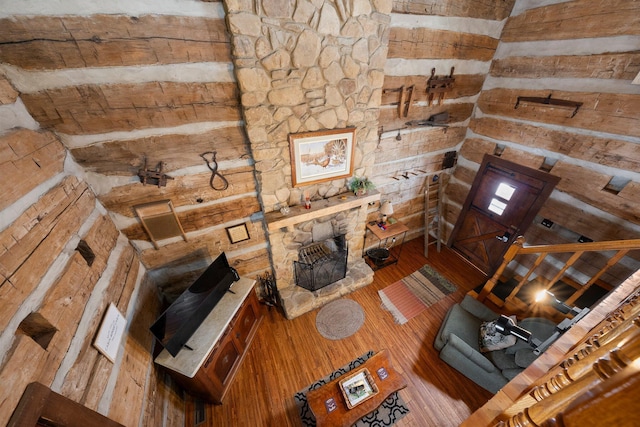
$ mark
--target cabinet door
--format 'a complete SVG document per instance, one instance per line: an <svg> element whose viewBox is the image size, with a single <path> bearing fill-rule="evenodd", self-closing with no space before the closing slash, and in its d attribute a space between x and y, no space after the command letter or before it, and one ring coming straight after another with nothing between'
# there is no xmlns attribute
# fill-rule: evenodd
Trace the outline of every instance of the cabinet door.
<svg viewBox="0 0 640 427"><path fill-rule="evenodd" d="M208 370L217 378L224 387L232 376L234 369L242 354L241 349L238 349L233 339L225 339L221 344Z"/></svg>
<svg viewBox="0 0 640 427"><path fill-rule="evenodd" d="M234 326L233 331L234 337L239 345L244 349L251 341L253 331L256 325L258 318L256 307L254 303L255 297L250 296L247 300Z"/></svg>

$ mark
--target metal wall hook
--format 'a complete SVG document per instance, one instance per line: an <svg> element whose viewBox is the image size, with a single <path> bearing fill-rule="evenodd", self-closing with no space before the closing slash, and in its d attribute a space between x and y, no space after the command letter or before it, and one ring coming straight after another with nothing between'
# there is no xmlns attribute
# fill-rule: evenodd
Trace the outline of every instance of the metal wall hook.
<svg viewBox="0 0 640 427"><path fill-rule="evenodd" d="M217 191L225 191L228 187L228 181L223 175L218 172L218 164L216 159L217 151L211 151L200 154L200 156L204 159L206 163L208 168L212 171L212 174L209 182L211 187L212 188ZM218 176L223 182L221 187L215 187L214 182L216 176ZM211 155L211 160L207 159L207 155Z"/></svg>

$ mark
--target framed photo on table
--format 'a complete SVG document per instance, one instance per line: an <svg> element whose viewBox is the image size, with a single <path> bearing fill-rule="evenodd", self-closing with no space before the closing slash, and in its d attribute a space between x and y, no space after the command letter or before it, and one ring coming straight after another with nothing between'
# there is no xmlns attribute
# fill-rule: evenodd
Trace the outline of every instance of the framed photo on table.
<svg viewBox="0 0 640 427"><path fill-rule="evenodd" d="M313 184L330 180L349 177L353 175L354 164L353 163L356 128L351 128L338 129L290 134L289 139L292 173L292 183L294 187Z"/></svg>
<svg viewBox="0 0 640 427"><path fill-rule="evenodd" d="M340 381L340 388L344 396L347 407L351 409L361 403L378 393L378 389L367 367L359 370L355 373Z"/></svg>

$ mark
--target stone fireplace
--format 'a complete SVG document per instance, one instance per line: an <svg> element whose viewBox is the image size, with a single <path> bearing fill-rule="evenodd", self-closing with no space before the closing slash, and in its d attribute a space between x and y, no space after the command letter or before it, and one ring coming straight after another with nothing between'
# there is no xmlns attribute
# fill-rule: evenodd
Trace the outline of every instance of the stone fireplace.
<svg viewBox="0 0 640 427"><path fill-rule="evenodd" d="M339 195L312 203L311 209L305 209L301 206L292 207L288 216L275 211L265 215L270 238L272 255L274 259L274 268L277 287L287 318L293 318L319 307L331 301L369 284L373 281L373 272L362 258L365 226L369 204L379 200L381 194L374 192L366 196L357 197L352 194ZM316 290L312 291L296 285L294 262L299 260L299 251L313 242L313 228L319 224L330 224L334 234L345 234L345 244L348 248L346 277Z"/></svg>
<svg viewBox="0 0 640 427"><path fill-rule="evenodd" d="M352 161L355 176L373 176L374 148L378 145L379 112L385 72L392 4L391 0L336 0L314 1L264 0L258 2L239 0L224 0L231 40L234 69L240 92L244 121L253 159L259 197L265 217L272 268L287 317L292 318L371 282L373 274L361 257L368 203L379 198L379 194L355 201L347 189L347 180L343 178L292 187L292 169L288 138L290 134L355 127L354 153ZM305 222L331 215L344 216L349 225L346 237L349 249L346 278L312 293L293 284L294 264L304 240L300 227L308 227ZM306 211L300 206L304 192L310 196L312 208ZM291 213L283 218L277 210L284 204L291 206Z"/></svg>

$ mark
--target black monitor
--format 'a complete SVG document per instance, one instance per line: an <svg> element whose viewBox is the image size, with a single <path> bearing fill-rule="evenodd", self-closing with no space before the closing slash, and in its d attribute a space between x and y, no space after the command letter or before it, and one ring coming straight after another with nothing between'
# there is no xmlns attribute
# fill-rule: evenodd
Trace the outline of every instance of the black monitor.
<svg viewBox="0 0 640 427"><path fill-rule="evenodd" d="M225 253L221 253L210 265L195 282L176 299L158 318L150 328L151 332L170 354L175 357L215 306L229 289L233 283L239 279L238 275L235 269L229 266Z"/></svg>

